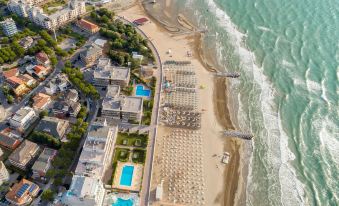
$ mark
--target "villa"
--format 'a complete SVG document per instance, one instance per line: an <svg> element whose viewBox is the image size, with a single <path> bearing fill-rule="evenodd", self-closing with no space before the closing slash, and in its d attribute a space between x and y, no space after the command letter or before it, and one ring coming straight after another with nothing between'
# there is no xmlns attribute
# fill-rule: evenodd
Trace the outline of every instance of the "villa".
<svg viewBox="0 0 339 206"><path fill-rule="evenodd" d="M32 104L33 109L37 110L40 111L38 110L43 110L47 109L47 108L51 102L51 96L48 95L43 93L39 93L33 97L33 106Z"/></svg>
<svg viewBox="0 0 339 206"><path fill-rule="evenodd" d="M45 67L49 67L51 66L51 62L48 56L45 52L40 52L35 55L36 60L39 65L43 65Z"/></svg>
<svg viewBox="0 0 339 206"><path fill-rule="evenodd" d="M24 142L16 149L14 151L9 157L8 159L11 164L16 167L24 171L26 171L29 169L33 162L36 156L38 155L40 148L37 144L32 142L28 140L24 140Z"/></svg>
<svg viewBox="0 0 339 206"><path fill-rule="evenodd" d="M0 144L1 146L6 148L10 150L14 150L20 145L23 140L20 133L15 130L14 130L10 128L6 128L1 131L0 132Z"/></svg>
<svg viewBox="0 0 339 206"><path fill-rule="evenodd" d="M37 120L38 116L37 115L33 109L29 107L25 107L20 109L9 119L10 126L15 129L16 129L21 132L23 132L31 126L34 121Z"/></svg>
<svg viewBox="0 0 339 206"><path fill-rule="evenodd" d="M32 167L32 171L33 173L32 177L36 179L45 179L45 176L48 171L51 167L51 163L58 151L53 149L47 148L46 147L40 155L38 159L37 159Z"/></svg>
<svg viewBox="0 0 339 206"><path fill-rule="evenodd" d="M47 133L48 134L55 138L60 139L62 139L64 136L66 132L69 127L69 122L66 120L60 119L53 117L44 117L35 129L35 131Z"/></svg>
<svg viewBox="0 0 339 206"><path fill-rule="evenodd" d="M32 201L34 197L36 197L40 189L39 186L30 181L26 179L22 179L19 183L14 184L6 195L6 200L10 202L12 204L18 206L29 205Z"/></svg>

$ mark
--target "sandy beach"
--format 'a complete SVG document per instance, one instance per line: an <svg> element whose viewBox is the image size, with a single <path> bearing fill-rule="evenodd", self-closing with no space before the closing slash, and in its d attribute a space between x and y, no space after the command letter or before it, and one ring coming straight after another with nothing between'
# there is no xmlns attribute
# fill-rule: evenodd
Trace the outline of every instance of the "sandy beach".
<svg viewBox="0 0 339 206"><path fill-rule="evenodd" d="M198 93L199 99L198 108L202 112L201 127L200 131L202 135L204 179L206 184L205 191L205 205L235 205L234 199L238 199L237 202L242 198L242 190L238 192L242 185L239 173L240 163L241 141L236 139L227 139L221 136L221 132L225 129L234 129L235 127L231 120L231 116L227 106L228 102L227 95L227 85L224 79L216 79L214 75L206 63L201 57L199 50L199 35L193 35L186 32L184 35L173 34L170 30L174 28L165 29L163 24L165 20L156 23L145 11L141 5L137 4L138 5L117 14L131 21L143 17L148 16L151 21L140 27L154 44L158 51L163 62L167 60L190 61L195 69L198 85L204 89L199 89ZM170 133L173 129L163 126L159 126L158 134L156 139L161 141L161 137ZM229 164L223 165L220 157L225 151L229 152L231 156ZM155 190L156 186L160 184L160 180L156 178L158 174L154 174L151 183L151 192ZM180 19L181 24L188 24L185 19ZM190 57L186 56L189 50L193 55ZM155 155L160 152L156 148ZM168 54L168 50L172 51L171 55ZM174 205L172 204L161 203L164 205ZM169 16L170 11L164 13ZM152 205L158 205L155 201ZM171 4L168 0L166 5Z"/></svg>

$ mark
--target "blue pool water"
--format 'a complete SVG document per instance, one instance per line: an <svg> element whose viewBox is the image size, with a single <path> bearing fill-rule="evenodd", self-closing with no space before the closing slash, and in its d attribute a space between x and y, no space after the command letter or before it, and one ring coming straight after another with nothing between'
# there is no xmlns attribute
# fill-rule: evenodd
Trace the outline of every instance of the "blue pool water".
<svg viewBox="0 0 339 206"><path fill-rule="evenodd" d="M117 202L113 203L112 206L133 206L133 200L131 199L123 200L125 199L119 198L118 198Z"/></svg>
<svg viewBox="0 0 339 206"><path fill-rule="evenodd" d="M134 170L134 166L129 165L125 165L122 170L122 173L120 179L120 185L123 186L131 186L133 175Z"/></svg>
<svg viewBox="0 0 339 206"><path fill-rule="evenodd" d="M150 97L150 95L151 91L149 89L145 89L143 85L137 85L136 88L136 96Z"/></svg>

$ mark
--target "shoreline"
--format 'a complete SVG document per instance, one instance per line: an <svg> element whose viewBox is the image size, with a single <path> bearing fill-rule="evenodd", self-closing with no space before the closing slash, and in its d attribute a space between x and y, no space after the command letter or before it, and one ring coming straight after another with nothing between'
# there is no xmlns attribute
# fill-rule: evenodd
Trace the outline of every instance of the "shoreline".
<svg viewBox="0 0 339 206"><path fill-rule="evenodd" d="M127 10L127 11L136 7L138 11L136 15L142 15L147 16L151 19L152 23L154 22L160 31L168 34L171 38L184 37L184 41L188 43L188 47L192 49L194 58L201 64L205 71L199 71L202 72L207 72L211 77L211 81L208 86L211 86L212 90L212 104L214 120L219 126L218 130L222 130L222 128L235 129L235 124L231 120L235 118L234 113L230 114L229 111L229 107L231 102L229 96L229 92L227 92L227 80L218 81L211 72L216 71L208 59L204 56L203 52L202 35L195 33L192 35L187 34L186 28L172 29L176 27L171 25L166 25L167 19L158 21L160 18L155 19L150 12L141 5L141 3L137 3L134 7ZM220 191L213 191L218 193L213 201L213 205L233 205L237 202L243 202L244 198L244 182L242 173L239 174L239 170L242 170L243 165L245 165L242 161L242 156L241 154L243 149L241 140L233 138L231 139L222 139L218 133L217 135L219 140L215 141L221 143L221 150L230 152L232 154L230 163L221 171L223 180L220 186L221 186ZM181 18L184 22L189 21L181 14ZM165 12L167 18L171 18L167 15L172 14L169 11ZM170 6L167 0L166 7ZM177 24L183 25L177 20ZM216 97L222 96L221 100ZM178 31L183 31L183 34L182 34ZM212 191L207 191L207 193L211 193ZM126 13L124 11L118 13ZM153 39L152 35L148 35ZM208 179L213 177L205 177ZM221 114L227 114L226 116ZM239 189L241 190L239 194ZM224 116L224 118L220 117Z"/></svg>

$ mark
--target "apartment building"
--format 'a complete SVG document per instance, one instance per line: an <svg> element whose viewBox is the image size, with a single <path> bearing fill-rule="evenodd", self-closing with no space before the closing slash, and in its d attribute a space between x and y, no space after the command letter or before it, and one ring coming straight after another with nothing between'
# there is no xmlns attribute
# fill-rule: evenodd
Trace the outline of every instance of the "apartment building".
<svg viewBox="0 0 339 206"><path fill-rule="evenodd" d="M103 205L105 194L105 189L101 180L96 178L83 176L81 175L74 175L72 179L72 182L68 191L66 195L63 196L62 200L62 204L68 206L99 206Z"/></svg>
<svg viewBox="0 0 339 206"><path fill-rule="evenodd" d="M91 125L82 151L79 160L70 188L62 202L66 205L82 206L103 205L105 194L105 190L102 183L105 182L110 178L110 174L105 174L107 169L111 164L113 153L116 136L119 128L115 127L107 126L106 122L101 123L96 122Z"/></svg>
<svg viewBox="0 0 339 206"><path fill-rule="evenodd" d="M20 146L16 149L14 151L9 157L8 159L11 164L16 167L24 171L27 171L30 167L37 156L39 152L40 148L37 144L32 142L28 140L24 140Z"/></svg>
<svg viewBox="0 0 339 206"><path fill-rule="evenodd" d="M102 48L101 48L95 44L94 44L87 46L86 50L80 54L80 56L82 60L86 65L93 64L102 54Z"/></svg>
<svg viewBox="0 0 339 206"><path fill-rule="evenodd" d="M45 28L50 30L54 30L60 27L82 15L86 13L85 1L72 0L69 2L67 7L53 14L49 15L43 13L43 9L34 5L39 3L30 3L26 1L15 0L11 0L8 5L8 9L12 12L16 13L20 16L28 18L35 23Z"/></svg>
<svg viewBox="0 0 339 206"><path fill-rule="evenodd" d="M2 26L3 31L6 36L12 36L18 32L15 22L12 18L8 18L4 20L5 21L0 22L1 28Z"/></svg>
<svg viewBox="0 0 339 206"><path fill-rule="evenodd" d="M9 120L10 126L15 129L16 129L21 132L24 132L38 117L36 113L33 109L34 108L28 107L27 106L18 110Z"/></svg>
<svg viewBox="0 0 339 206"><path fill-rule="evenodd" d="M98 61L96 68L94 71L93 76L93 84L96 86L106 87L108 85L119 85L120 87L124 87L128 85L130 78L130 69L125 67L116 67L112 65L111 66L111 62L109 58L100 58Z"/></svg>
<svg viewBox="0 0 339 206"><path fill-rule="evenodd" d="M102 105L102 117L116 119L121 119L123 122L134 121L140 122L142 117L143 109L143 101L142 97L119 96L119 91L116 91L116 86L108 86L107 89L108 90L106 96L103 100Z"/></svg>
<svg viewBox="0 0 339 206"><path fill-rule="evenodd" d="M111 164L111 160L113 153L116 137L118 132L118 128L114 126L111 127L101 123L95 123L90 126L89 131L84 144L75 173L75 174L99 178L102 180L105 172Z"/></svg>

